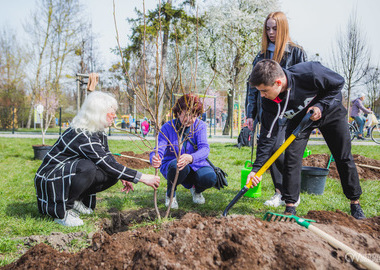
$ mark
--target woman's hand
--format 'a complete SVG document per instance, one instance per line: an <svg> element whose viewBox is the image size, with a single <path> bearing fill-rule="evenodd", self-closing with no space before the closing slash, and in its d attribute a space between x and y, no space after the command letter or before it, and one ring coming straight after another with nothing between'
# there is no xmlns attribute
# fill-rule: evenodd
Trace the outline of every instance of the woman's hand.
<svg viewBox="0 0 380 270"><path fill-rule="evenodd" d="M178 167L180 171L184 168L189 164L193 162L193 157L189 154L184 154L182 155L181 155L178 161L177 166Z"/></svg>
<svg viewBox="0 0 380 270"><path fill-rule="evenodd" d="M124 180L121 180L122 183L124 187L123 187L121 191L126 193L126 194L130 193L128 192L132 190L133 192L134 190L134 188L132 183L128 181Z"/></svg>
<svg viewBox="0 0 380 270"><path fill-rule="evenodd" d="M152 161L152 166L155 168L159 168L161 165L162 161L159 155L157 154L153 156Z"/></svg>
<svg viewBox="0 0 380 270"><path fill-rule="evenodd" d="M263 176L258 177L256 176L256 172L251 172L247 177L247 178L246 184L247 186L252 178L252 185L247 187L252 188L253 186L257 186L260 181L261 183L262 177Z"/></svg>
<svg viewBox="0 0 380 270"><path fill-rule="evenodd" d="M152 175L148 174L142 174L142 175L139 181L145 184L146 185L151 187L156 190L159 186L160 182L160 180L159 176Z"/></svg>

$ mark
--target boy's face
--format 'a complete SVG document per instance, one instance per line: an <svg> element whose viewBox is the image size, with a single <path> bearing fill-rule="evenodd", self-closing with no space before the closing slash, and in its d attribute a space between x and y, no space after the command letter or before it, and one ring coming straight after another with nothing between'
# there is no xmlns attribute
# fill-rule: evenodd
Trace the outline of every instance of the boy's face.
<svg viewBox="0 0 380 270"><path fill-rule="evenodd" d="M282 84L281 80L276 80L274 84L270 86L262 84L255 87L260 91L261 97L263 97L272 100L274 100L280 93L282 88Z"/></svg>

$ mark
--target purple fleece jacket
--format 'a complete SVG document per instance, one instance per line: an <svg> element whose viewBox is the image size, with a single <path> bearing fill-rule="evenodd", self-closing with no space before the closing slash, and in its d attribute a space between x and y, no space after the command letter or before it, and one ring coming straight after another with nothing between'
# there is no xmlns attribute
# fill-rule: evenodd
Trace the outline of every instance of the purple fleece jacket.
<svg viewBox="0 0 380 270"><path fill-rule="evenodd" d="M207 141L207 127L206 123L201 120L197 118L193 125L190 128L188 138L199 148L196 151L193 146L187 140L186 145L186 150L183 146L180 153L182 154L186 153L192 155L193 161L189 166L195 171L202 167L210 166L206 159L210 151L209 145ZM176 158L175 153L179 153L178 146L178 137L175 131L175 118L174 120L169 121L162 126L161 131L158 137L158 153L162 161L160 171L165 178L167 178L167 166L172 160ZM152 164L152 158L155 154L155 150L150 153L150 161ZM168 139L174 147L174 148L168 143Z"/></svg>

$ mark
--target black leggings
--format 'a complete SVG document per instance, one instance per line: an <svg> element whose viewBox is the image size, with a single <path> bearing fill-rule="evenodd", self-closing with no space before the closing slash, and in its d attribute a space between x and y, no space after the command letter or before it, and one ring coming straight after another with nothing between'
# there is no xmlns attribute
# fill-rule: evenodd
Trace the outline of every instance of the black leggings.
<svg viewBox="0 0 380 270"><path fill-rule="evenodd" d="M95 165L92 161L84 159L78 162L76 168L75 175L72 179L69 192L69 197L66 206L66 210L72 209L75 201L82 201L87 207L91 206L95 207L95 202L89 203L88 198L92 195L105 190L117 183L118 179L111 178L101 169Z"/></svg>

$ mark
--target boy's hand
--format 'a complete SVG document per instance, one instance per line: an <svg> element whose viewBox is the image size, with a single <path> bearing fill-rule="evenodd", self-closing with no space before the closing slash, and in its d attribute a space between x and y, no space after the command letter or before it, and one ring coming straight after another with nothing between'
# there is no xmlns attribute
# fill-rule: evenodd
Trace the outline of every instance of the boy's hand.
<svg viewBox="0 0 380 270"><path fill-rule="evenodd" d="M312 121L316 121L320 119L322 115L322 113L319 107L313 106L314 107L310 107L308 110L308 112L311 110L315 111L314 112L310 118Z"/></svg>
<svg viewBox="0 0 380 270"><path fill-rule="evenodd" d="M256 172L251 172L247 177L247 179L246 184L247 186L252 178L252 185L247 187L251 188L258 185L259 181L260 183L262 179L262 176L258 177L256 176Z"/></svg>

